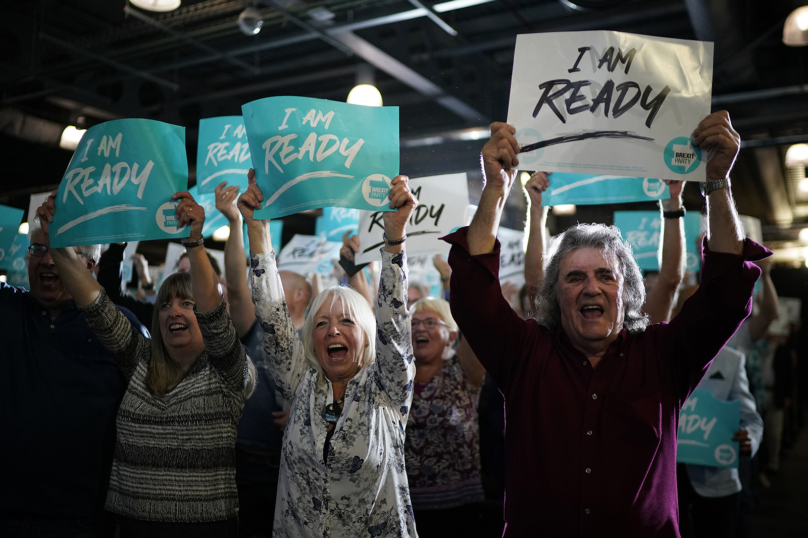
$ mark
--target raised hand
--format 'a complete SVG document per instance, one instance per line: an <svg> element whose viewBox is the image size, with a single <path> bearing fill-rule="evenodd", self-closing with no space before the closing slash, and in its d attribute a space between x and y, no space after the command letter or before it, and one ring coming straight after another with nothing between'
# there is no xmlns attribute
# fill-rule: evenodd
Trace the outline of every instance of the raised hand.
<svg viewBox="0 0 808 538"><path fill-rule="evenodd" d="M514 136L515 128L505 123L495 121L491 126L491 137L482 149L481 160L483 165L484 181L493 187L510 189L516 176L519 161L517 155L521 149Z"/></svg>
<svg viewBox="0 0 808 538"><path fill-rule="evenodd" d="M703 157L706 163L706 174L707 180L720 180L728 177L740 149L740 135L732 128L728 111L717 111L704 118L693 133L693 142L707 154Z"/></svg>
<svg viewBox="0 0 808 538"><path fill-rule="evenodd" d="M189 238L192 242L202 237L202 231L206 217L204 207L198 204L189 192L185 191L176 193L172 196L172 200L180 200L176 210L176 214L178 221L178 226L182 227L189 224L191 229L191 234Z"/></svg>
<svg viewBox="0 0 808 538"><path fill-rule="evenodd" d="M440 276L442 281L445 282L451 277L451 268L449 264L442 258L440 254L437 254L433 259L433 264L435 268L438 272Z"/></svg>
<svg viewBox="0 0 808 538"><path fill-rule="evenodd" d="M227 182L221 182L215 189L215 206L227 219L231 223L239 223L239 211L236 206L235 203L239 195L238 186L233 186L227 187Z"/></svg>
<svg viewBox="0 0 808 538"><path fill-rule="evenodd" d="M261 208L261 205L264 199L261 191L256 184L255 171L251 168L248 173L248 189L238 197L238 201L237 205L239 210L247 225L250 226L253 222L254 211Z"/></svg>
<svg viewBox="0 0 808 538"><path fill-rule="evenodd" d="M549 188L549 179L547 173L543 172L534 172L524 186L524 189L531 207L537 208L542 206L542 193Z"/></svg>
<svg viewBox="0 0 808 538"><path fill-rule="evenodd" d="M55 213L55 200L58 192L54 189L40 207L37 210L37 214L40 219L40 224L42 231L45 236L45 240L49 238L49 225L52 221Z"/></svg>
<svg viewBox="0 0 808 538"><path fill-rule="evenodd" d="M409 189L408 181L409 177L402 175L394 177L391 183L392 187L389 194L390 203L389 208L398 210L391 212L385 212L383 217L385 230L385 234L389 240L396 240L401 238L405 235L406 225L414 208L418 205L418 201Z"/></svg>
<svg viewBox="0 0 808 538"><path fill-rule="evenodd" d="M359 235L354 234L353 236L350 230L343 235L343 245L340 250L340 255L350 261L354 263L354 255L358 252L360 245Z"/></svg>

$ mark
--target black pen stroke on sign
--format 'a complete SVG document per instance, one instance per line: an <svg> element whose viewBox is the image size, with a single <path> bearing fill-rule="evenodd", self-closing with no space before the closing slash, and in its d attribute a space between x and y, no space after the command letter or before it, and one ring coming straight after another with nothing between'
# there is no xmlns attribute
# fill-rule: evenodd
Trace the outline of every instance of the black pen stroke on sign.
<svg viewBox="0 0 808 538"><path fill-rule="evenodd" d="M418 231L407 234L407 238L409 238L421 235L430 234L438 234L442 232L435 230L437 231ZM363 254L373 250L380 247L385 244L383 240L382 242L377 243L366 248L362 252Z"/></svg>
<svg viewBox="0 0 808 538"><path fill-rule="evenodd" d="M568 135L537 142L523 146L518 153L526 153L538 149L559 144L601 138L627 138L648 141L654 141L654 138L641 136L631 131L595 131L572 135Z"/></svg>

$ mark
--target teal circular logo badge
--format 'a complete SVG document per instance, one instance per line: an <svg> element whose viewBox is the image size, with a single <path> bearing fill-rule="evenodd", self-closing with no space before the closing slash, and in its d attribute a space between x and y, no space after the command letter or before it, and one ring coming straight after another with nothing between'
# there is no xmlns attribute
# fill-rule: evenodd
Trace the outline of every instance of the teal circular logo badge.
<svg viewBox="0 0 808 538"><path fill-rule="evenodd" d="M663 158L666 166L675 173L680 174L687 174L697 169L701 163L702 155L701 149L693 144L692 138L684 137L678 137L671 140L667 145L663 154Z"/></svg>

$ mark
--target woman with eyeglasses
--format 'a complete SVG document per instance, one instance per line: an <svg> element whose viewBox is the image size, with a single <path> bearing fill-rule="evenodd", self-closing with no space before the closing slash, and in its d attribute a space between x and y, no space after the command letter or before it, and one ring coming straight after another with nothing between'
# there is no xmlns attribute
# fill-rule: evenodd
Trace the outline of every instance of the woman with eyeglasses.
<svg viewBox="0 0 808 538"><path fill-rule="evenodd" d="M105 509L116 514L121 538L237 537L238 533L238 498L235 480L235 441L243 404L254 388L254 369L239 341L219 289L219 283L204 249L201 232L206 214L188 192L176 193L178 226L190 226L190 238L184 241L191 267L190 272L170 275L159 289L152 318L151 340L134 330L129 320L115 307L72 248L51 248L50 252L66 289L83 311L99 340L115 357L128 383L116 420L117 438ZM55 191L38 210L43 232L47 235L55 210Z"/></svg>
<svg viewBox="0 0 808 538"><path fill-rule="evenodd" d="M482 522L480 504L485 500L481 479L479 432L477 408L485 371L463 338L454 350L458 332L447 301L431 296L416 301L410 310L412 337L416 369L413 400L408 422L405 449L408 480L416 520L421 538L436 536L480 536Z"/></svg>
<svg viewBox="0 0 808 538"><path fill-rule="evenodd" d="M395 537L417 536L411 510L404 459L404 440L415 373L407 308L407 266L403 245L406 238L406 224L417 201L409 189L407 176L393 178L388 195L390 212L385 212L381 276L375 315L365 298L350 288L334 287L322 291L313 301L303 327L302 343L291 322L270 241L268 221L253 220L253 210L261 207L264 199L250 170L250 186L237 203L247 224L251 250L251 279L253 300L263 332L267 363L277 385L291 405L290 418L284 434L279 485L275 510L274 536Z"/></svg>

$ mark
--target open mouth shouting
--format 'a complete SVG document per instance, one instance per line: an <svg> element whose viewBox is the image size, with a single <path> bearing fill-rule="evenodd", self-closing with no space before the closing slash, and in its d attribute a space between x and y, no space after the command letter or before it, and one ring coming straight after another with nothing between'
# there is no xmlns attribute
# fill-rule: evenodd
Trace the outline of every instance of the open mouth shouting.
<svg viewBox="0 0 808 538"><path fill-rule="evenodd" d="M327 352L329 359L334 360L341 360L345 358L348 352L348 348L344 344L338 343L328 345Z"/></svg>
<svg viewBox="0 0 808 538"><path fill-rule="evenodd" d="M39 279L41 283L48 286L52 286L56 284L59 280L59 276L52 272L43 272L39 274Z"/></svg>
<svg viewBox="0 0 808 538"><path fill-rule="evenodd" d="M580 309L582 316L587 320L593 320L598 319L602 316L604 311L602 307L598 305L586 305Z"/></svg>
<svg viewBox="0 0 808 538"><path fill-rule="evenodd" d="M183 332L188 330L188 326L184 324L180 323L171 323L173 324L169 325L169 329L170 333L175 334L179 334Z"/></svg>

